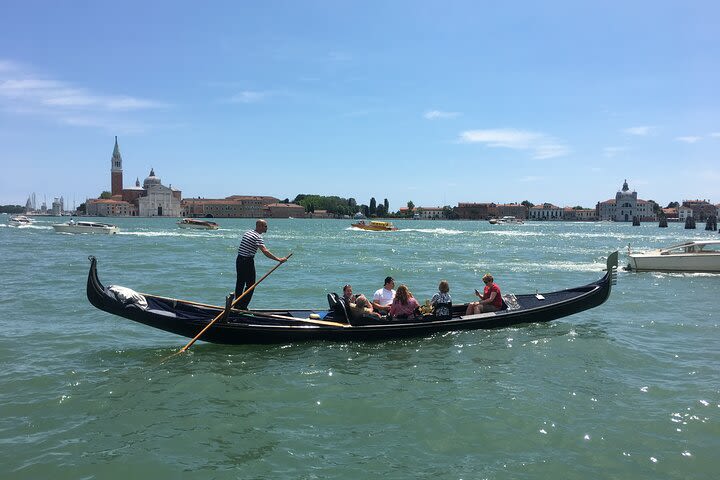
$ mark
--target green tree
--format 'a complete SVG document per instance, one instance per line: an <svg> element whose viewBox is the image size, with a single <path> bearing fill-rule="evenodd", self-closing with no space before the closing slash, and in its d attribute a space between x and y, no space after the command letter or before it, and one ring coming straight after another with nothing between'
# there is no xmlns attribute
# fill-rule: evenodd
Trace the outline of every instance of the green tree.
<svg viewBox="0 0 720 480"><path fill-rule="evenodd" d="M448 205L447 205L443 207L443 216L448 219L456 219L459 217L458 216L454 209Z"/></svg>
<svg viewBox="0 0 720 480"><path fill-rule="evenodd" d="M521 205L523 205L529 209L530 208L534 207L534 204L528 201L529 200L525 200L521 202Z"/></svg>
<svg viewBox="0 0 720 480"><path fill-rule="evenodd" d="M413 214L415 208L415 204L411 200L407 202L407 207L408 211L406 215L410 218Z"/></svg>
<svg viewBox="0 0 720 480"><path fill-rule="evenodd" d="M23 206L17 205L2 205L4 206L0 206L0 213L17 214L21 214L25 212L25 208Z"/></svg>
<svg viewBox="0 0 720 480"><path fill-rule="evenodd" d="M99 198L102 199L110 199L112 196L111 192L107 191L103 191L100 195Z"/></svg>
<svg viewBox="0 0 720 480"><path fill-rule="evenodd" d="M387 198L385 198L383 203L386 214L390 211L389 207L389 203Z"/></svg>
<svg viewBox="0 0 720 480"><path fill-rule="evenodd" d="M652 204L653 208L653 213L658 214L658 213L661 209L660 205L656 202L653 200L647 200Z"/></svg>
<svg viewBox="0 0 720 480"><path fill-rule="evenodd" d="M79 213L84 214L86 213L86 203L82 203L77 207L76 211Z"/></svg>
<svg viewBox="0 0 720 480"><path fill-rule="evenodd" d="M679 208L680 204L678 203L680 202L672 201L664 208Z"/></svg>
<svg viewBox="0 0 720 480"><path fill-rule="evenodd" d="M376 211L376 215L379 217L384 217L386 214L385 209L383 204L379 204L381 205L377 205Z"/></svg>
<svg viewBox="0 0 720 480"><path fill-rule="evenodd" d="M377 208L376 201L374 197L373 197L370 199L369 210L370 215L375 215L377 212Z"/></svg>
<svg viewBox="0 0 720 480"><path fill-rule="evenodd" d="M297 195L293 202L306 208L306 212L309 205L313 205L313 209L318 209L327 210L329 213L339 215L352 215L357 211L357 207L353 208L350 207L348 199L335 196L324 196L318 195L300 194L302 195Z"/></svg>

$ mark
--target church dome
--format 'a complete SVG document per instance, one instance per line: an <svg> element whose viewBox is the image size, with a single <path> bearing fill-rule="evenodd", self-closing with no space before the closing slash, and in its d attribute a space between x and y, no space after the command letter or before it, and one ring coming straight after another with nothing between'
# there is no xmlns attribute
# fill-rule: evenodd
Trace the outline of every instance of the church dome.
<svg viewBox="0 0 720 480"><path fill-rule="evenodd" d="M149 176L144 180L143 184L143 188L147 188L152 185L161 185L161 180L160 178L155 176L154 170L152 167Z"/></svg>

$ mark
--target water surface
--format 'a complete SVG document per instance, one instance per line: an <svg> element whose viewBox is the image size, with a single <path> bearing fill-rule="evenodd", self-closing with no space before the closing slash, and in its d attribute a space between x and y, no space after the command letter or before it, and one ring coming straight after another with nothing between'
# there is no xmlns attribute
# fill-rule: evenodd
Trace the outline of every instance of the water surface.
<svg viewBox="0 0 720 480"><path fill-rule="evenodd" d="M221 231L181 231L172 219L112 219L122 230L117 236L55 234L49 218L23 229L0 225L2 259L0 311L0 475L4 478L214 478L446 478L451 479L514 478L715 478L720 437L720 359L717 309L720 275L621 272L609 301L595 309L552 322L499 330L454 332L415 339L367 343L303 343L268 346L227 346L198 343L188 353L163 364L161 360L188 341L93 309L84 296L89 254L98 257L101 281L161 295L220 305L235 283L234 258L240 235L254 224L253 220L220 219ZM398 232L368 232L349 228L350 220L271 220L265 243L277 255L295 255L257 288L252 307L323 306L326 294L350 282L356 291L370 296L388 274L407 286L421 301L431 297L441 279L449 280L454 303L469 301L483 274L491 271L504 293L542 292L581 285L600 278L608 253L619 249L623 266L628 243L636 250L660 247L690 238L718 238L718 233L646 224L528 222L523 225L490 225L486 222L397 221ZM259 277L274 265L260 255L256 261Z"/></svg>

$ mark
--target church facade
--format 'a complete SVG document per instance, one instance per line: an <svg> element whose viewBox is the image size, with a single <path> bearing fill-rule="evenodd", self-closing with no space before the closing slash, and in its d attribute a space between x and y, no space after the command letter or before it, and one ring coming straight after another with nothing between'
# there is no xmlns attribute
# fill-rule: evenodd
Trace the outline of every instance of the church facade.
<svg viewBox="0 0 720 480"><path fill-rule="evenodd" d="M626 179L621 189L616 194L615 199L611 199L603 202L598 202L596 209L599 220L606 220L622 222L632 222L635 217L642 221L656 221L657 217L655 213L655 203L651 201L647 201L637 198L637 191L630 191Z"/></svg>
<svg viewBox="0 0 720 480"><path fill-rule="evenodd" d="M117 138L115 136L115 143L111 160L111 199L87 199L86 204L86 214L93 216L106 216L177 217L181 215L181 191L168 186L162 185L161 179L155 175L154 169L151 168L150 173L141 186L138 178L134 186L126 188L123 185L123 178L122 159L119 149Z"/></svg>

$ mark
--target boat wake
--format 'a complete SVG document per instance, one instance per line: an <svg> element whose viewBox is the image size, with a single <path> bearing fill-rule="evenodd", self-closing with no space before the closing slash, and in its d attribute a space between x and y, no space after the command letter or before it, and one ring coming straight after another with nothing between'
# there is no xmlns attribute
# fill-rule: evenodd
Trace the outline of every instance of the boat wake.
<svg viewBox="0 0 720 480"><path fill-rule="evenodd" d="M451 229L442 228L426 229L418 229L409 228L405 229L400 229L397 231L404 232L412 232L425 233L447 235L456 235L465 233L464 231Z"/></svg>
<svg viewBox="0 0 720 480"><path fill-rule="evenodd" d="M120 230L117 235L144 237L179 237L194 238L201 237L224 238L228 237L230 235L224 235L216 230L194 230L186 229L188 230L168 231L126 231ZM231 237L235 238L236 234Z"/></svg>

